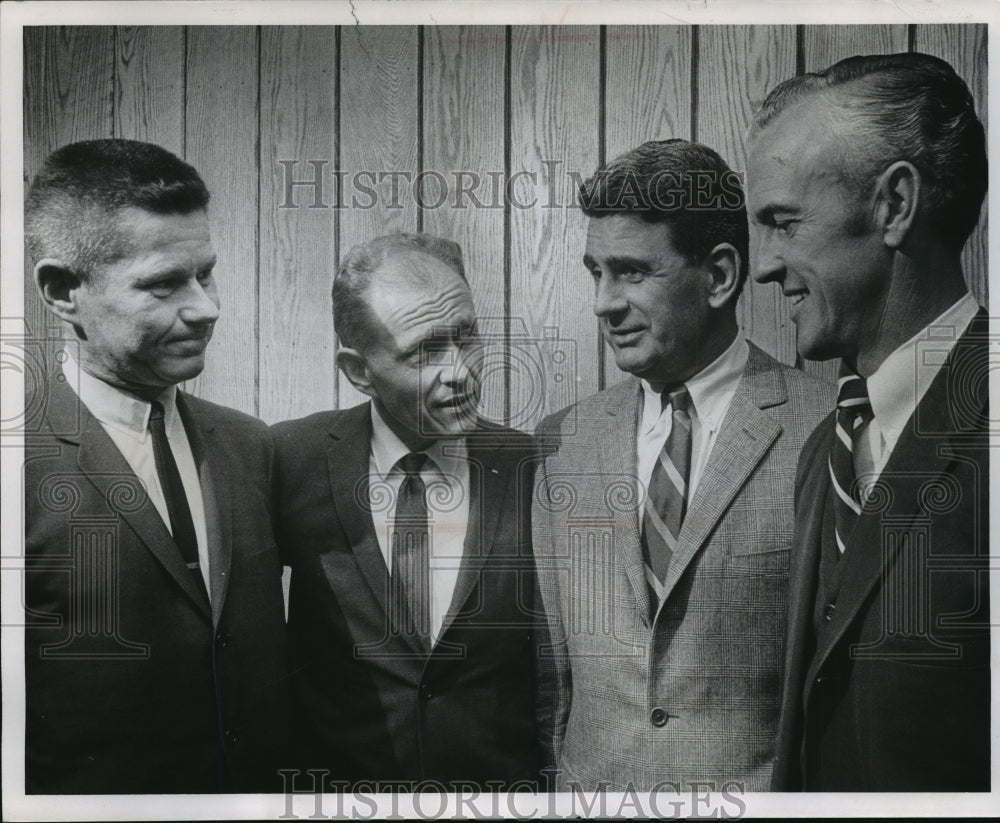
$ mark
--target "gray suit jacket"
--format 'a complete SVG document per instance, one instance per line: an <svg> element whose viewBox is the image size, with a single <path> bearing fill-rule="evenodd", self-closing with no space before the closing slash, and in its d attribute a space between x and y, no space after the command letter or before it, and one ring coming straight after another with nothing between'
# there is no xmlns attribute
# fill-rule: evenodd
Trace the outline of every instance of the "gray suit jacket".
<svg viewBox="0 0 1000 823"><path fill-rule="evenodd" d="M576 780L585 787L652 789L664 782L682 786L693 781L740 782L747 791L767 789L774 755L789 557L793 531L793 490L796 463L803 441L834 403L834 387L780 364L751 344L749 360L687 514L667 577L665 600L653 611L640 546L641 500L635 475L637 422L641 389L636 379L608 389L543 422L537 434L540 452L532 526L540 588L552 652L542 651L540 729L552 763L558 768L556 789Z"/></svg>

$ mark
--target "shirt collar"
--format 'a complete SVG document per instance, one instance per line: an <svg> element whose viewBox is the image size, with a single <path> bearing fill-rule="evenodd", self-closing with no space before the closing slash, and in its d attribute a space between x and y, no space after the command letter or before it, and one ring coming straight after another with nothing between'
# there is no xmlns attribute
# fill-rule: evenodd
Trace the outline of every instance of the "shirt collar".
<svg viewBox="0 0 1000 823"><path fill-rule="evenodd" d="M148 431L148 420L152 404L127 393L84 371L67 347L64 351L62 370L67 381L93 416L101 423L129 435L140 442L144 442ZM170 386L164 390L157 399L164 407L164 425L169 431L177 422L176 386Z"/></svg>
<svg viewBox="0 0 1000 823"><path fill-rule="evenodd" d="M692 408L701 425L711 431L717 429L726 410L725 395L732 392L745 371L749 354L749 347L744 338L738 335L728 348L710 364L686 381L685 385L690 395ZM640 430L643 434L648 433L658 421L663 410L660 393L644 378L641 382L644 394L642 418Z"/></svg>
<svg viewBox="0 0 1000 823"><path fill-rule="evenodd" d="M866 381L873 414L885 439L889 442L896 441L960 336L980 309L971 293L966 293L961 299L894 351ZM932 352L926 344L932 341Z"/></svg>
<svg viewBox="0 0 1000 823"><path fill-rule="evenodd" d="M371 450L375 470L381 480L386 480L400 459L411 451L385 422L373 402L371 408L372 435ZM467 466L467 450L464 438L435 440L424 452L430 459L427 467L446 477L460 477L462 468Z"/></svg>

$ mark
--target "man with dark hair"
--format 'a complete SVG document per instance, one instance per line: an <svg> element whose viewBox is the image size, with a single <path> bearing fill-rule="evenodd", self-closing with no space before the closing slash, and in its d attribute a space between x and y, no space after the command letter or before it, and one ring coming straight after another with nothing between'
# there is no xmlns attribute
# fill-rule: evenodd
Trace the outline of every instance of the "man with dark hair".
<svg viewBox="0 0 1000 823"><path fill-rule="evenodd" d="M25 792L30 793L181 793L279 791L287 732L287 662L280 570L272 532L270 497L271 446L266 426L252 418L183 393L176 384L199 375L219 311L205 185L192 167L158 146L126 140L95 140L64 146L49 157L28 191L24 220L38 291L47 308L61 321L65 346L40 398L44 419L37 432L25 433Z"/></svg>
<svg viewBox="0 0 1000 823"><path fill-rule="evenodd" d="M811 359L843 358L838 405L804 445L796 481L796 527L778 753L773 786L777 790L852 791L986 791L990 785L989 571L988 322L964 280L959 252L975 225L987 185L985 138L968 89L946 62L928 55L912 53L848 58L821 72L787 80L770 93L753 125L748 173L751 215L759 230L756 280L777 282L791 301L800 354Z"/></svg>
<svg viewBox="0 0 1000 823"><path fill-rule="evenodd" d="M533 533L540 588L552 647L541 650L542 742L556 771L557 787L690 791L692 786L722 790L733 781L746 791L764 790L770 780L778 706L778 680L792 521L792 475L799 449L832 398L832 387L778 363L739 335L735 305L747 272L747 225L740 180L711 148L681 140L649 142L607 164L582 186L579 199L589 222L584 262L595 284L594 311L619 367L634 376L543 421L537 433L541 453L534 504Z"/></svg>
<svg viewBox="0 0 1000 823"><path fill-rule="evenodd" d="M345 781L354 788L413 789L423 781L442 791L470 784L494 792L537 780L539 763L534 722L533 639L533 563L530 545L531 448L528 436L485 423L477 417L482 350L471 292L465 278L461 251L455 243L425 234L398 234L377 238L353 248L343 261L333 287L334 321L340 344L336 362L349 381L372 400L349 410L325 412L275 426L279 543L292 572L289 606L295 721L301 767L318 770L295 788L311 788L310 780Z"/></svg>

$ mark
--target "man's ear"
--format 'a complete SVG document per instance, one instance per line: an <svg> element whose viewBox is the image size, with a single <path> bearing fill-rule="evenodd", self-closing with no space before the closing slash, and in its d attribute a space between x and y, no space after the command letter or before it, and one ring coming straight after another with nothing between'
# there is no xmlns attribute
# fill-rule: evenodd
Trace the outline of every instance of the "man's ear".
<svg viewBox="0 0 1000 823"><path fill-rule="evenodd" d="M373 398L377 397L366 361L363 355L355 349L348 347L342 347L337 351L336 360L338 366L353 386L359 391Z"/></svg>
<svg viewBox="0 0 1000 823"><path fill-rule="evenodd" d="M51 312L61 319L75 326L79 326L78 313L78 291L81 285L81 279L59 260L54 258L45 258L38 262L34 269L34 280L39 294Z"/></svg>
<svg viewBox="0 0 1000 823"><path fill-rule="evenodd" d="M880 176L877 182L875 194L876 198L875 210L877 225L882 232L885 245L895 250L901 248L915 223L920 203L921 187L920 172L909 161L898 161L888 167Z"/></svg>
<svg viewBox="0 0 1000 823"><path fill-rule="evenodd" d="M732 244L726 243L720 243L711 250L706 257L702 268L710 274L711 280L709 295L709 304L713 309L718 309L730 304L738 293L740 285L740 274L742 262L740 254Z"/></svg>

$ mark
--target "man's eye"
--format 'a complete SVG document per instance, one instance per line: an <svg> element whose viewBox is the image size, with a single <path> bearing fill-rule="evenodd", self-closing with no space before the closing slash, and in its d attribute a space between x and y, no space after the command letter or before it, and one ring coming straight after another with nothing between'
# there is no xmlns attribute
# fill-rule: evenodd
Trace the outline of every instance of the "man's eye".
<svg viewBox="0 0 1000 823"><path fill-rule="evenodd" d="M207 269L198 273L197 277L200 283L204 283L213 278L213 269Z"/></svg>
<svg viewBox="0 0 1000 823"><path fill-rule="evenodd" d="M637 270L628 270L622 272L620 275L620 279L631 284L637 284L643 282L648 275L648 272Z"/></svg>
<svg viewBox="0 0 1000 823"><path fill-rule="evenodd" d="M775 220L773 225L777 232L790 236L795 233L794 232L796 221L792 220Z"/></svg>

